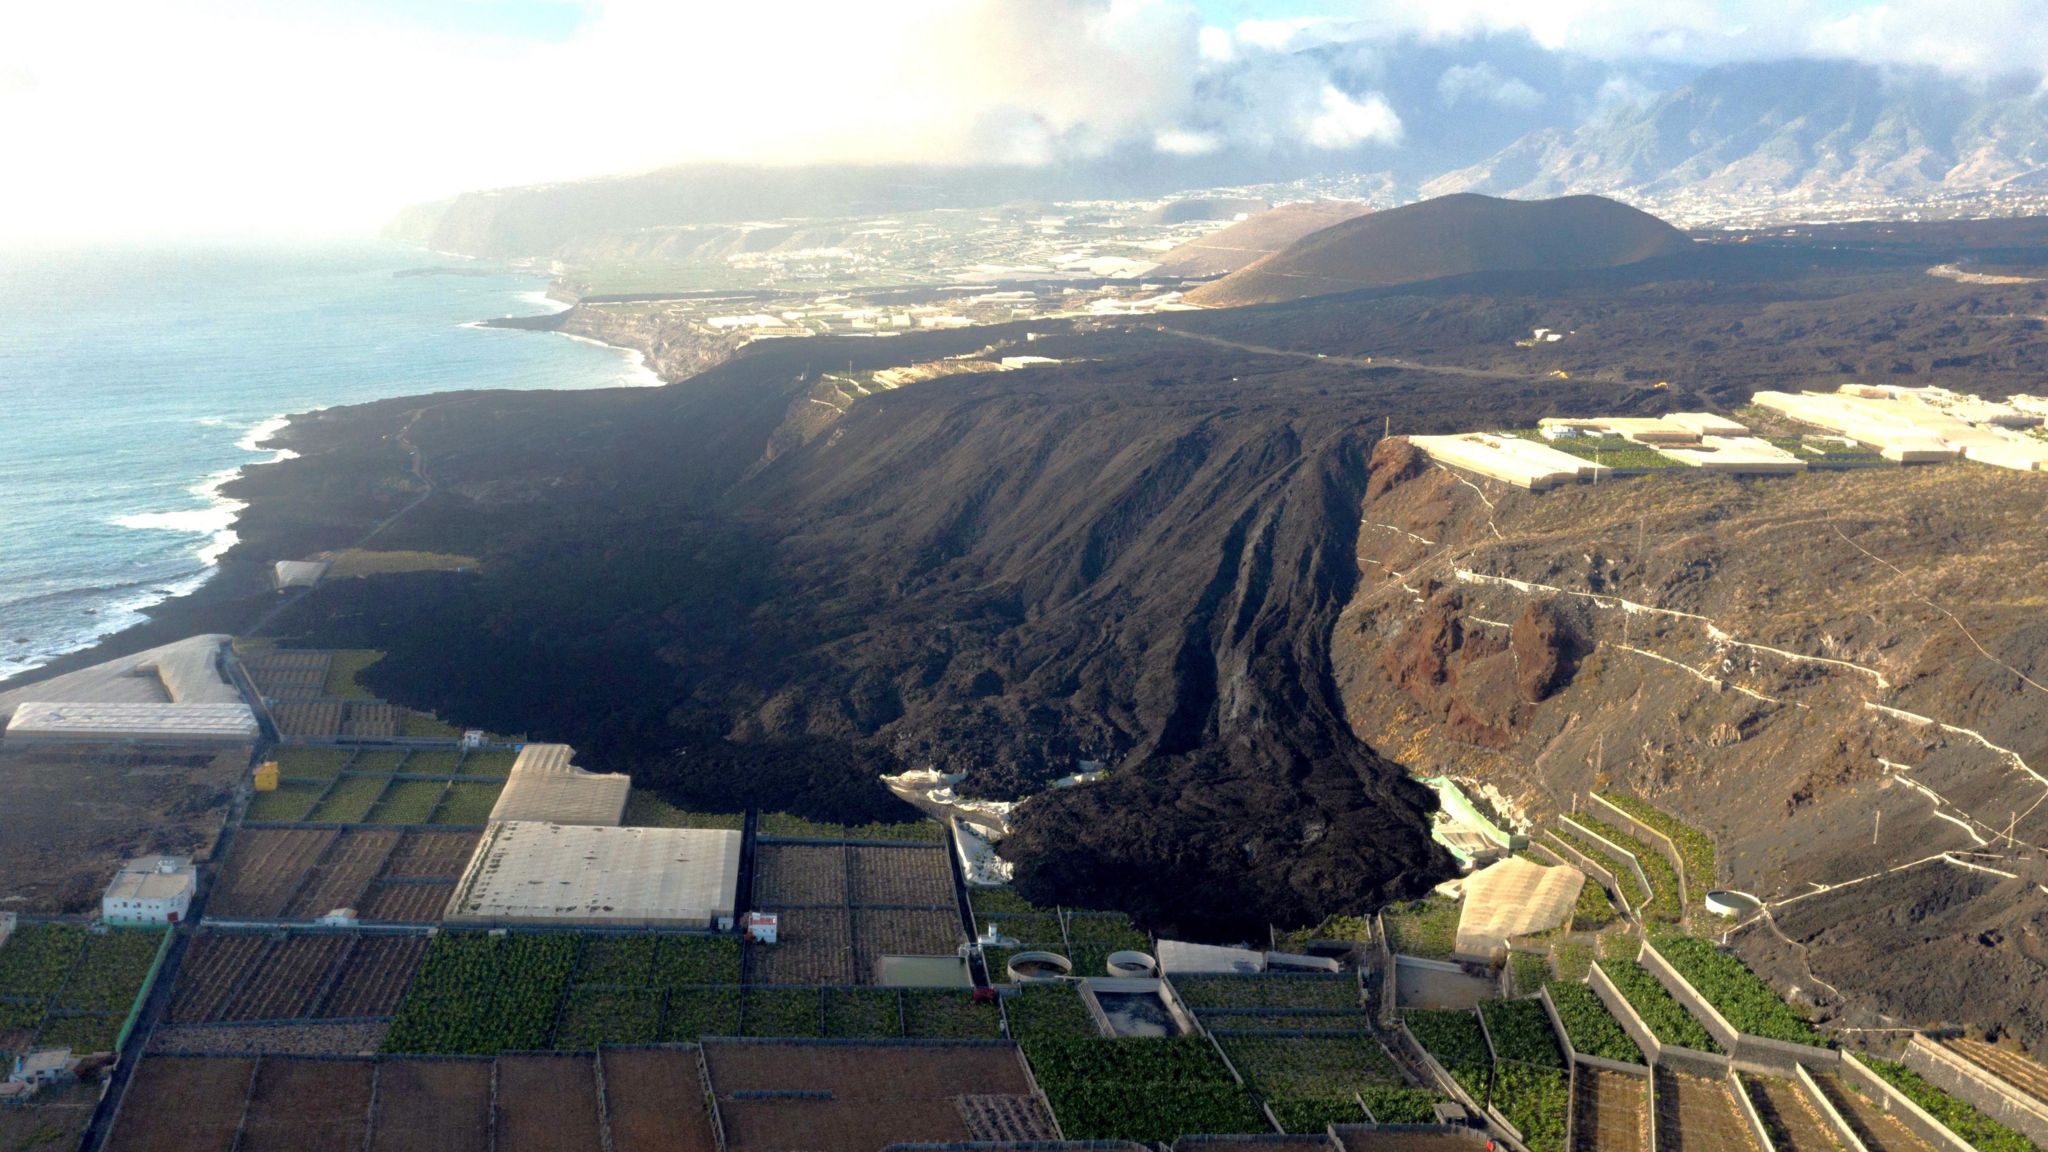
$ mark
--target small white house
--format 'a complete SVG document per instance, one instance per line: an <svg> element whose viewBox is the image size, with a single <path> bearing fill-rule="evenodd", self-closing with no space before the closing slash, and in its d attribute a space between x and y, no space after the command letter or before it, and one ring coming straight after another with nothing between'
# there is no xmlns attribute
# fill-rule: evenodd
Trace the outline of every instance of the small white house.
<svg viewBox="0 0 2048 1152"><path fill-rule="evenodd" d="M753 942L763 944L773 944L777 942L779 927L779 915L775 913L751 912L745 916L745 931L747 938Z"/></svg>
<svg viewBox="0 0 2048 1152"><path fill-rule="evenodd" d="M481 729L471 729L465 731L461 739L461 747L466 750L478 750L483 748L487 741L487 733Z"/></svg>
<svg viewBox="0 0 2048 1152"><path fill-rule="evenodd" d="M110 924L176 924L185 917L197 887L197 872L189 857L145 856L128 861L116 875L103 896L102 918Z"/></svg>

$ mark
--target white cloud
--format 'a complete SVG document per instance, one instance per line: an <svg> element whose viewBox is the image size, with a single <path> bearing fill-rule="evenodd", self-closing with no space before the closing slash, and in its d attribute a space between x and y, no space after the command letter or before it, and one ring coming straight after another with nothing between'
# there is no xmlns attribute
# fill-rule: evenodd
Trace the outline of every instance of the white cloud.
<svg viewBox="0 0 2048 1152"><path fill-rule="evenodd" d="M1468 102L1488 103L1511 108L1531 108L1543 102L1543 96L1526 82L1516 77L1504 76L1488 62L1475 65L1453 65L1439 77L1437 87L1440 99L1449 107Z"/></svg>
<svg viewBox="0 0 2048 1152"><path fill-rule="evenodd" d="M1247 91L1221 104L1198 91L1215 71L1267 67L1287 53L1205 26L1190 0L898 0L882 6L811 0L768 6L637 0L590 0L584 24L560 40L458 33L450 21L403 20L383 5L359 8L307 0L83 0L0 10L0 114L11 179L0 183L0 232L36 237L371 228L402 204L471 189L640 169L688 160L768 162L1038 162L1138 145L1185 156L1246 141L1265 147L1387 138L1391 112L1367 97L1301 113L1327 78L1317 66L1287 78L1278 98Z"/></svg>
<svg viewBox="0 0 2048 1152"><path fill-rule="evenodd" d="M1370 95L1361 100L1348 95L1333 85L1325 84L1321 90L1319 111L1306 122L1303 139L1313 147L1326 150L1349 149L1365 143L1397 143L1403 131L1401 121L1384 99L1377 95Z"/></svg>
<svg viewBox="0 0 2048 1152"><path fill-rule="evenodd" d="M1163 130L1154 136L1153 145L1156 150L1163 153L1180 156L1194 156L1210 154L1220 150L1225 142L1221 137L1213 133L1198 132L1175 128Z"/></svg>

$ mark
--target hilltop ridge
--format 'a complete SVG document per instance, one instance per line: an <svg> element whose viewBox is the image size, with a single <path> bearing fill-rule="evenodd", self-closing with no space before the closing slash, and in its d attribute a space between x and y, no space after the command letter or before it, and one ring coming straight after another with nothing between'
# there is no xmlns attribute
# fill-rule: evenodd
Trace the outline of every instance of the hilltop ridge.
<svg viewBox="0 0 2048 1152"><path fill-rule="evenodd" d="M1352 219L1306 235L1281 251L1187 294L1188 301L1210 307L1235 307L1297 299L1355 290L1431 281L1469 273L1583 270L1618 267L1685 251L1689 243L1682 232L1652 215L1601 196L1572 196L1540 201L1517 201L1460 192Z"/></svg>

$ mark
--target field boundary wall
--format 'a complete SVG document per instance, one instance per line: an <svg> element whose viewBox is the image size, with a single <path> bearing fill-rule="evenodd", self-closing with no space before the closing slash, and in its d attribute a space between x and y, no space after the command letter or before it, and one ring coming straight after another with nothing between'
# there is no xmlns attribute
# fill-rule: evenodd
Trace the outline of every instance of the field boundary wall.
<svg viewBox="0 0 2048 1152"><path fill-rule="evenodd" d="M1588 793L1589 799L1599 804L1646 842L1658 847L1673 868L1681 887L1681 906L1687 907L1704 897L1704 889L1694 893L1695 882L1687 875L1683 861L1673 840L1666 834L1626 811L1597 793Z"/></svg>
<svg viewBox="0 0 2048 1152"><path fill-rule="evenodd" d="M1841 1067L1845 1081L1852 1078L1867 1088L1883 1106L1917 1135L1944 1152L1975 1152L1974 1146L1965 1141L1914 1101L1852 1054L1845 1054Z"/></svg>
<svg viewBox="0 0 2048 1152"><path fill-rule="evenodd" d="M2037 1144L2048 1148L2048 1107L2034 1100L1990 1071L1922 1036L1916 1034L1908 1043L1902 1062L1935 1086L1977 1108L1988 1116L2021 1133Z"/></svg>
<svg viewBox="0 0 2048 1152"><path fill-rule="evenodd" d="M1827 1096L1811 1073L1803 1066L1794 1066L1795 1077L1809 1101L1820 1113L1847 1152L1871 1152L1847 1119Z"/></svg>
<svg viewBox="0 0 2048 1152"><path fill-rule="evenodd" d="M1630 869L1642 886L1643 891L1654 894L1655 890L1634 853L1580 824L1570 815L1560 814L1558 819L1569 826L1581 836L1612 851L1618 859L1627 861ZM1637 910L1638 915L1647 910Z"/></svg>
<svg viewBox="0 0 2048 1152"><path fill-rule="evenodd" d="M1726 1075L1726 1081L1744 1121L1762 1152L1778 1152L1776 1142L1772 1139L1739 1074L1731 1066Z"/></svg>

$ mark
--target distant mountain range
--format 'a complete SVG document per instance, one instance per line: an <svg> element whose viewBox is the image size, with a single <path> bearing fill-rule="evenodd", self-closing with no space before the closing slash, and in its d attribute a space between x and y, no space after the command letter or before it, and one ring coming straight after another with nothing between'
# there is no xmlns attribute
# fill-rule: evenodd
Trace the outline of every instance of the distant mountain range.
<svg viewBox="0 0 2048 1152"><path fill-rule="evenodd" d="M441 250L490 257L553 257L570 245L656 227L801 217L847 217L941 207L982 207L1013 201L1159 197L1199 188L1246 188L1319 176L1349 179L1354 194L1403 199L1469 191L1524 198L1589 192L1639 200L1687 194L1734 203L1759 199L1863 200L2048 187L2048 107L2038 76L2017 76L1972 82L1930 70L1885 69L1852 62L1798 59L1677 72L1669 64L1627 68L1545 51L1521 38L1491 36L1453 45L1403 44L1360 59L1323 53L1322 67L1348 91L1380 94L1402 119L1402 140L1331 153L1272 145L1183 158L1136 146L1083 160L1039 166L844 165L788 168L695 164L630 175L476 192L407 210L389 228L391 236Z"/></svg>
<svg viewBox="0 0 2048 1152"><path fill-rule="evenodd" d="M2033 84L2016 81L1979 90L1932 72L1896 74L1852 62L1790 61L1719 67L1650 101L1620 105L1572 129L1535 130L1490 157L1423 183L1424 195L1468 190L1515 196L1553 196L1574 191L1664 195L1685 191L1731 195L1912 196L2048 183L2048 105Z"/></svg>

